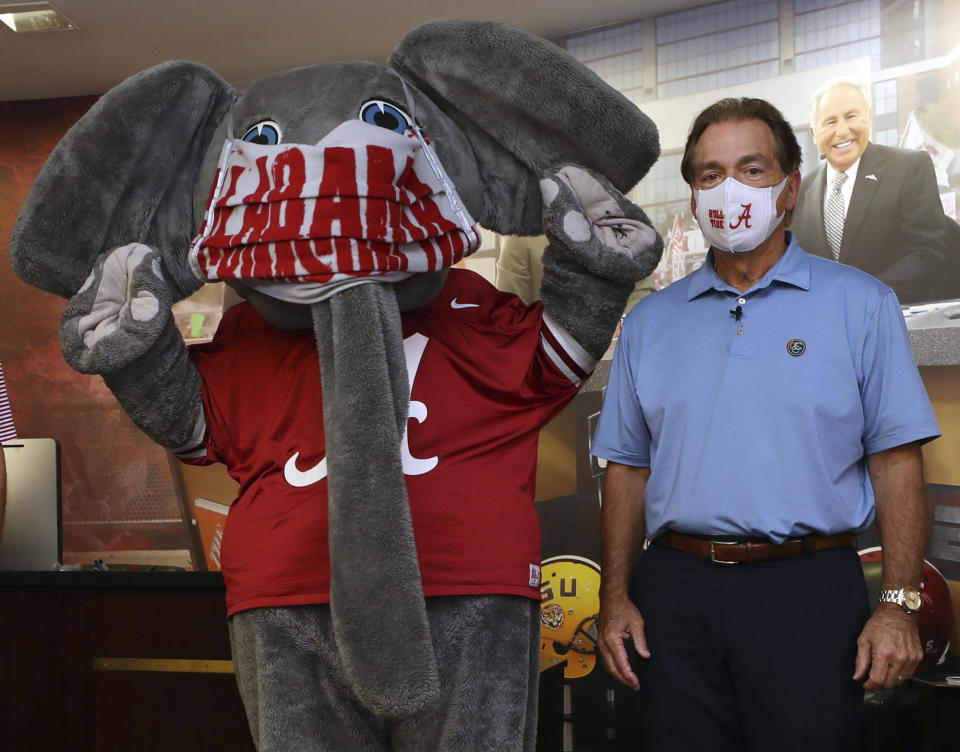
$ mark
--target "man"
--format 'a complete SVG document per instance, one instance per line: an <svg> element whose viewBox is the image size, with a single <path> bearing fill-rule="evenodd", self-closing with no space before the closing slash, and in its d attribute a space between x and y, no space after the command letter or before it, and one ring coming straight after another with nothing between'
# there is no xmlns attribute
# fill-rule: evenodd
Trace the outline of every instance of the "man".
<svg viewBox="0 0 960 752"><path fill-rule="evenodd" d="M8 441L17 438L17 435L10 408L4 376L1 363L0 365L0 442ZM6 470L4 452L0 446L0 538L2 536L6 499Z"/></svg>
<svg viewBox="0 0 960 752"><path fill-rule="evenodd" d="M869 93L863 83L850 79L833 79L822 86L812 95L810 133L825 161L803 179L792 229L804 250L863 269L894 289L903 304L956 296L957 290L951 283L951 257L960 250L953 247L956 241L948 240L948 227L940 199L933 163L927 152L889 147L868 142L872 123Z"/></svg>
<svg viewBox="0 0 960 752"><path fill-rule="evenodd" d="M725 99L706 109L693 123L680 169L692 190L691 207L712 249L701 269L641 301L625 319L591 453L608 460L601 517L603 552L599 647L608 671L634 690L644 686L646 748L656 750L856 750L863 688L891 687L912 674L922 655L914 616L895 603L880 604L872 617L853 537L878 515L884 548L883 588L898 602L907 587L911 606L921 579L925 520L920 444L939 432L914 362L899 303L890 289L856 269L806 254L784 228L800 187L800 151L789 125L772 105L757 99ZM632 643L641 659L631 664L626 645Z"/></svg>

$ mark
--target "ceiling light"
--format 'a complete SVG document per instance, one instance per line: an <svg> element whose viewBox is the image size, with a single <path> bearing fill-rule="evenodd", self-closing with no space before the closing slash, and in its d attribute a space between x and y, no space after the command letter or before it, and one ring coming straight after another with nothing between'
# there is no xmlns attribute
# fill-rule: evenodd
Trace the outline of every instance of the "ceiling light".
<svg viewBox="0 0 960 752"><path fill-rule="evenodd" d="M48 2L36 2L32 3L0 4L0 21L14 31L19 33L74 30L78 27Z"/></svg>

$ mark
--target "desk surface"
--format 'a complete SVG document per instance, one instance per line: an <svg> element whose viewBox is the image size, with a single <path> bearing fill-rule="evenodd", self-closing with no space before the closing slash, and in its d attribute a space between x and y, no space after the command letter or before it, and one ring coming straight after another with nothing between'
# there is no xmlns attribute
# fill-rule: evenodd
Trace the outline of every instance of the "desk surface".
<svg viewBox="0 0 960 752"><path fill-rule="evenodd" d="M960 693L960 674L933 674L935 675L915 676L910 679L912 683L928 688L949 690Z"/></svg>
<svg viewBox="0 0 960 752"><path fill-rule="evenodd" d="M921 687L940 689L948 689L960 692L960 679L956 682L947 682L946 677L960 677L960 655L950 653L942 664L922 674L913 676L909 681Z"/></svg>

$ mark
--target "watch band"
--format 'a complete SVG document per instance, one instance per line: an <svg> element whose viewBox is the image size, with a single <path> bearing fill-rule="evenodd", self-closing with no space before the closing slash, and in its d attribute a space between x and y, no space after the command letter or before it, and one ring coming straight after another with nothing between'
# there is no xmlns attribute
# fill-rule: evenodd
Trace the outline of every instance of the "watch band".
<svg viewBox="0 0 960 752"><path fill-rule="evenodd" d="M897 589L881 589L877 598L880 603L890 603L898 606L903 609L906 613L911 614L915 613L919 610L920 602L919 591L911 588L901 588Z"/></svg>

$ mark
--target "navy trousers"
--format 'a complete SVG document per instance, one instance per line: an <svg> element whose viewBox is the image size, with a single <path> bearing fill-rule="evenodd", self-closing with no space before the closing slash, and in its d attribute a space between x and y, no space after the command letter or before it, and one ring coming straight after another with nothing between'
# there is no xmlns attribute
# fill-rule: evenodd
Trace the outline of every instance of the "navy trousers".
<svg viewBox="0 0 960 752"><path fill-rule="evenodd" d="M653 544L642 554L633 574L630 594L644 617L651 658L637 665L643 693L645 749L651 752L707 750L714 752L802 752L857 751L863 695L862 685L853 681L857 637L871 612L860 561L853 548L837 548L797 557L736 565L716 564L705 558Z"/></svg>

